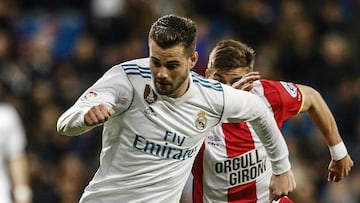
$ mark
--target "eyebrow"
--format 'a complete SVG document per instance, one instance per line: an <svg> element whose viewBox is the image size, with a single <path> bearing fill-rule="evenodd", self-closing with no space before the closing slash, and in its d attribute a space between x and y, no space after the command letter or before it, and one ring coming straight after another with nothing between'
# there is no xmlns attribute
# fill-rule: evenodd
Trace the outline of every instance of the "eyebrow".
<svg viewBox="0 0 360 203"><path fill-rule="evenodd" d="M165 62L165 64L168 64L175 63L179 64L182 63L178 60L173 60ZM151 56L151 58L150 56L151 60L160 61L158 58Z"/></svg>
<svg viewBox="0 0 360 203"><path fill-rule="evenodd" d="M155 60L160 61L158 58L151 56L150 58L151 60Z"/></svg>
<svg viewBox="0 0 360 203"><path fill-rule="evenodd" d="M167 64L172 63L179 63L180 65L180 61L176 60L171 60L173 61L168 61L166 62Z"/></svg>

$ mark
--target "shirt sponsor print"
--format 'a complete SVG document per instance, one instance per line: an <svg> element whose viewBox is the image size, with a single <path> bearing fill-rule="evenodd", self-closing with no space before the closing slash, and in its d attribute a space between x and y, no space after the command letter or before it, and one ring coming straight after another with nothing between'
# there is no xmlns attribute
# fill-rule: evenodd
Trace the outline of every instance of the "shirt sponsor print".
<svg viewBox="0 0 360 203"><path fill-rule="evenodd" d="M256 180L260 176L266 172L267 168L266 160L266 156L263 154L264 150L255 149L239 156L227 159L223 161L215 163L215 169L216 173L222 173L228 176L227 180L229 181L227 186L233 187L238 185L242 185Z"/></svg>
<svg viewBox="0 0 360 203"><path fill-rule="evenodd" d="M133 148L134 148L143 152L149 154L162 158L171 159L184 160L192 157L196 154L197 150L197 146L190 148L183 148L182 146L186 138L186 137L175 132L165 131L163 138L164 138L162 142L152 140L148 139L144 136L136 134L133 143ZM172 143L172 145L169 144Z"/></svg>

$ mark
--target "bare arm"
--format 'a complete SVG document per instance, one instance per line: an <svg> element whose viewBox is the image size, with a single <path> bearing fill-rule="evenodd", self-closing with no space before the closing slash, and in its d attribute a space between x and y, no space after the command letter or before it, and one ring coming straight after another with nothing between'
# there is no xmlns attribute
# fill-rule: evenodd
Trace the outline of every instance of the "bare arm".
<svg viewBox="0 0 360 203"><path fill-rule="evenodd" d="M309 116L315 123L322 133L328 145L332 146L342 141L342 140L338 131L337 125L335 120L330 110L321 95L314 89L308 86L302 85L298 85L303 95L304 102L300 112L308 112Z"/></svg>
<svg viewBox="0 0 360 203"><path fill-rule="evenodd" d="M10 176L12 181L13 186L14 202L15 203L31 203L32 201L32 195L31 188L29 184L30 179L29 181L30 175L29 177L28 163L25 155L24 154L13 158L8 161L9 167Z"/></svg>
<svg viewBox="0 0 360 203"><path fill-rule="evenodd" d="M328 146L331 147L338 145L339 143L342 144L342 139L339 132L335 119L328 106L318 91L308 86L302 85L298 85L303 94L304 103L300 111L303 112L308 112L309 116L320 130L327 143ZM344 154L346 155L336 160L332 159L329 165L328 170L329 170L328 181L333 181L337 182L339 181L348 175L353 165L353 162L349 154Z"/></svg>

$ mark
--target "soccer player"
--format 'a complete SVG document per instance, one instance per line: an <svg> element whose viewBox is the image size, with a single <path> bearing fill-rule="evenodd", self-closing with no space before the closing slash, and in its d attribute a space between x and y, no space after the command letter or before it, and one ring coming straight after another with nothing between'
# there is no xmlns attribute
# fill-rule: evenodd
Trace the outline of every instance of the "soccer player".
<svg viewBox="0 0 360 203"><path fill-rule="evenodd" d="M32 192L29 183L29 169L27 159L25 153L26 138L22 122L15 108L7 103L0 103L0 152L0 197L2 203L32 203Z"/></svg>
<svg viewBox="0 0 360 203"><path fill-rule="evenodd" d="M179 202L182 190L190 173L196 155L199 151L207 132L218 124L224 122L236 122L247 121L251 123L263 142L272 163L272 172L279 175L274 179L275 193L279 196L293 191L296 185L288 157L288 150L284 139L272 115L260 98L248 92L235 89L214 80L209 80L191 71L198 59L198 54L195 50L197 31L195 22L190 19L174 15L167 15L156 20L150 29L148 38L149 52L149 57L123 62L109 69L100 79L87 89L77 101L58 118L57 131L61 134L70 136L81 134L95 127L103 124L102 143L102 149L100 155L100 166L82 195L80 202L144 202L148 203L171 202Z"/></svg>
<svg viewBox="0 0 360 203"><path fill-rule="evenodd" d="M273 158L268 158L263 145L259 139L260 134L255 132L251 123L241 122L243 123L224 123L219 125L208 134L202 147L195 161L193 169L193 203L212 202L237 202L260 203L266 202L274 196L270 182L275 175L271 172L270 162ZM238 89L247 90L260 97L273 114L280 129L285 120L301 112L308 112L309 116L321 131L328 145L332 159L328 168L328 181L340 181L350 172L353 162L349 155L338 131L337 125L331 112L319 92L308 86L281 81L261 80L258 72L253 72L255 60L255 51L247 45L235 40L223 40L218 43L210 53L206 77L211 78ZM284 199L281 201L286 202L291 200ZM192 190L186 187L187 191Z"/></svg>

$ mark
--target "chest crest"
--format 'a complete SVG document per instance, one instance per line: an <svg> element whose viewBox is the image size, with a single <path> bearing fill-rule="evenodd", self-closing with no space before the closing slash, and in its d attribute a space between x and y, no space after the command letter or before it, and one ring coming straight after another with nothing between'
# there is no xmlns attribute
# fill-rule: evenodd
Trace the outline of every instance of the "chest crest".
<svg viewBox="0 0 360 203"><path fill-rule="evenodd" d="M144 100L149 104L151 104L155 102L158 98L157 94L154 91L150 86L149 84L146 84L144 91Z"/></svg>
<svg viewBox="0 0 360 203"><path fill-rule="evenodd" d="M201 111L196 115L198 116L195 122L195 126L198 130L202 130L205 129L206 125L207 127L207 122L206 113L202 111Z"/></svg>

